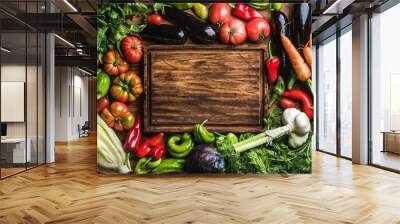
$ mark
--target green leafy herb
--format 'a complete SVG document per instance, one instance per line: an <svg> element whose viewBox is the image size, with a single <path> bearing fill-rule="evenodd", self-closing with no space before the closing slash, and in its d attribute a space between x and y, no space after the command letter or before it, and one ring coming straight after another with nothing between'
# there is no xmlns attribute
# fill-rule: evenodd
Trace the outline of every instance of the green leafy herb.
<svg viewBox="0 0 400 224"><path fill-rule="evenodd" d="M273 88L273 91L272 96L268 105L270 107L278 100L279 100L281 96L285 90L285 83L284 79L280 76L278 76L278 79L276 83Z"/></svg>
<svg viewBox="0 0 400 224"><path fill-rule="evenodd" d="M121 55L122 52L120 48L121 42L125 36L134 34L139 33L145 28L145 24L129 24L128 21L137 16L141 17L145 17L150 11L146 5L142 3L126 3L124 4L103 4L98 6L97 13L98 32L97 33L97 44L98 58L102 63L102 57L104 53L108 50L113 49L117 49Z"/></svg>
<svg viewBox="0 0 400 224"><path fill-rule="evenodd" d="M226 164L228 174L229 173L311 173L311 149L312 135L310 132L310 136L305 144L295 149L289 148L286 143L287 139L285 138L280 139L269 146L263 145L249 150L242 153L237 153L233 148L232 143L229 142L225 136L220 136L217 138L216 145ZM242 141L254 136L254 133L245 133L240 135L239 139Z"/></svg>
<svg viewBox="0 0 400 224"><path fill-rule="evenodd" d="M236 152L231 141L225 136L221 135L222 136L217 137L216 144L216 146L219 152L224 160L226 164L226 171L229 173L239 173L240 171L240 162L239 153Z"/></svg>
<svg viewBox="0 0 400 224"><path fill-rule="evenodd" d="M157 12L161 11L161 14L164 14L164 7L167 7L165 6L169 7L169 6L163 3L154 3L153 6L153 12L157 13Z"/></svg>
<svg viewBox="0 0 400 224"><path fill-rule="evenodd" d="M266 129L269 130L277 128L282 126L282 121L283 110L279 107L275 107L268 115L266 121Z"/></svg>

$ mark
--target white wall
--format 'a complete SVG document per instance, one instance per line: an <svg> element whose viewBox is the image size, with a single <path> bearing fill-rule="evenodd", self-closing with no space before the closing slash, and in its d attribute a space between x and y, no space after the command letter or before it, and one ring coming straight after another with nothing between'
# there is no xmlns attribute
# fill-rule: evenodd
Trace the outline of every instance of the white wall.
<svg viewBox="0 0 400 224"><path fill-rule="evenodd" d="M22 82L26 82L25 78L26 72L25 68L26 70L25 63L24 65L12 64L1 65L1 81L8 82L15 81ZM25 123L23 122L10 122L12 123L7 123L7 137L25 137ZM35 68L32 66L28 66L27 68L28 74L32 72L31 71ZM28 121L30 121L34 119L30 118L30 114L28 114ZM27 93L28 97L34 93L29 94L29 92ZM2 108L2 110L7 110L7 108ZM35 90L35 96L36 94L36 88ZM36 81L34 84L36 85ZM35 116L35 120L36 122L36 118ZM35 73L36 75L36 70Z"/></svg>
<svg viewBox="0 0 400 224"><path fill-rule="evenodd" d="M68 133L70 132L68 122L69 112L68 110L69 106L68 102L69 98L68 93L69 95L69 69L66 67L56 67L55 70L55 141L67 141L69 137Z"/></svg>
<svg viewBox="0 0 400 224"><path fill-rule="evenodd" d="M68 67L56 67L55 100L55 117L56 123L55 141L70 141L79 138L78 125L83 125L85 121L88 121L88 78L83 76L83 73L74 68Z"/></svg>

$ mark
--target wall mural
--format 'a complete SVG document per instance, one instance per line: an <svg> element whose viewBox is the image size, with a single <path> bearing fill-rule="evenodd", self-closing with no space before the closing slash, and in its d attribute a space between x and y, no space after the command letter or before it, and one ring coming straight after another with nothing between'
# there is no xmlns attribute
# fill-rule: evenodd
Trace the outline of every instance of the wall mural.
<svg viewBox="0 0 400 224"><path fill-rule="evenodd" d="M97 43L98 56L97 83L98 115L97 163L99 172L112 173L153 174L186 173L252 174L295 173L311 173L311 153L313 118L313 96L311 88L311 66L312 60L310 8L308 4L264 3L153 3L155 4L131 3L112 3L99 5L97 11L98 16Z"/></svg>

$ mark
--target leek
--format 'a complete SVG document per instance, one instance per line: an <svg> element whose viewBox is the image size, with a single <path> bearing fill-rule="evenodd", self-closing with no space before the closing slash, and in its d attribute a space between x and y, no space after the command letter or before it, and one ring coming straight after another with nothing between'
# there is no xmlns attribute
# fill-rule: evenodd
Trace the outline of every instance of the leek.
<svg viewBox="0 0 400 224"><path fill-rule="evenodd" d="M132 171L128 157L124 150L122 145L119 139L114 130L107 126L107 125L99 115L97 115L97 130L98 134L97 149L97 165L102 168L119 172L120 173L128 173Z"/></svg>
<svg viewBox="0 0 400 224"><path fill-rule="evenodd" d="M270 130L266 130L266 131L245 140L237 143L233 145L235 151L239 153L250 149L254 148L263 144L271 145L272 141L279 138L284 135L289 135L288 143L291 148L295 148L299 147L307 142L308 136L311 129L310 119L302 112L294 108L289 108L284 111L282 118L283 126Z"/></svg>

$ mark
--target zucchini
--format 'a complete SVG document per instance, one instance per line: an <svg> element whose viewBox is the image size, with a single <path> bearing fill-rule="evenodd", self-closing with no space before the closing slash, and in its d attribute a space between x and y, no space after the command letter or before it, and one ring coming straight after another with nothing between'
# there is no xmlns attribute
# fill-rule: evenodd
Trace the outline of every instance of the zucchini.
<svg viewBox="0 0 400 224"><path fill-rule="evenodd" d="M193 42L201 44L211 44L215 42L217 38L217 35L214 29L206 22L190 14L175 8L176 7L164 7L164 18L177 25L181 27L191 39Z"/></svg>
<svg viewBox="0 0 400 224"><path fill-rule="evenodd" d="M187 37L183 30L179 27L178 26L165 24L157 25L148 24L146 28L141 32L141 37L145 40L157 43L164 44L177 45L186 43Z"/></svg>

